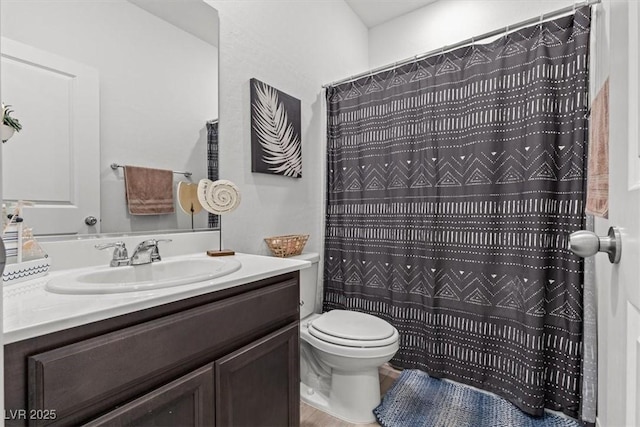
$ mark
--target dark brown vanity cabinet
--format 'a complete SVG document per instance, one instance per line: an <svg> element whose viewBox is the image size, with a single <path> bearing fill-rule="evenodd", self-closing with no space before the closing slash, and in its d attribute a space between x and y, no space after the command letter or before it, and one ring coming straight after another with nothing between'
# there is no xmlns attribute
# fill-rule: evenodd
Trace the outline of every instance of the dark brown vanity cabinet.
<svg viewBox="0 0 640 427"><path fill-rule="evenodd" d="M6 425L171 426L299 426L299 303L298 276L296 272L196 297L15 343L5 345L5 421Z"/></svg>

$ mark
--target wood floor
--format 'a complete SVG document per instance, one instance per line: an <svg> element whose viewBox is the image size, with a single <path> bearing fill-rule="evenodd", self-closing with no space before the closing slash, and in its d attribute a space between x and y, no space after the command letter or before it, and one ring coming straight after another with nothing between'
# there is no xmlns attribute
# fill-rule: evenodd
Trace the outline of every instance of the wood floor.
<svg viewBox="0 0 640 427"><path fill-rule="evenodd" d="M300 412L301 419L300 422L300 427L351 427L353 426L368 427L380 426L376 422L364 425L360 424L352 424L333 417L302 402L301 401ZM385 364L380 369L380 375L381 395L384 395L391 386L400 373L400 372Z"/></svg>

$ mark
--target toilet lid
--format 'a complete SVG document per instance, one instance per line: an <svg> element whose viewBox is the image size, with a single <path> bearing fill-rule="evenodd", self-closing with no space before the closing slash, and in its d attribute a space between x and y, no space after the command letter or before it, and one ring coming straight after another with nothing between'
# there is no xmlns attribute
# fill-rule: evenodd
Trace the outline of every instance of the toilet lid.
<svg viewBox="0 0 640 427"><path fill-rule="evenodd" d="M320 316L309 324L309 333L317 338L330 342L342 345L354 345L366 347L382 346L388 345L396 340L398 334L395 328L383 319L367 314L358 312L343 310L333 310Z"/></svg>

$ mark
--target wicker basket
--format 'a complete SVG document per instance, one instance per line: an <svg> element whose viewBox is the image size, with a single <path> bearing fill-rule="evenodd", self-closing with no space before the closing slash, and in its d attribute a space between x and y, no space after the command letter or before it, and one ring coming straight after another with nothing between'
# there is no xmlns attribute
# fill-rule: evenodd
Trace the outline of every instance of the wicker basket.
<svg viewBox="0 0 640 427"><path fill-rule="evenodd" d="M301 254L306 243L310 235L284 235L282 236L278 236L263 238L274 256L279 257L289 257Z"/></svg>

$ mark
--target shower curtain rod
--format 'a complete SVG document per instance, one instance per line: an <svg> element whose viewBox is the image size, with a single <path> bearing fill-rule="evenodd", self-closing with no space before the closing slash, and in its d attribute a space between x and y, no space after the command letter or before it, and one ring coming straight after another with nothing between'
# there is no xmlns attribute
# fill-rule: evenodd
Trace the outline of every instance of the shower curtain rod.
<svg viewBox="0 0 640 427"><path fill-rule="evenodd" d="M322 86L324 88L350 82L369 75L388 70L431 56L438 53L442 54L461 47L472 44L478 41L499 35L522 27L549 19L575 10L581 7L588 6L601 3L602 0L585 0L587 1L578 2L571 6L565 7L542 15L538 17L519 22L518 23L485 33L479 36L470 38L451 45L446 45L441 48L417 55L392 63L363 72Z"/></svg>

